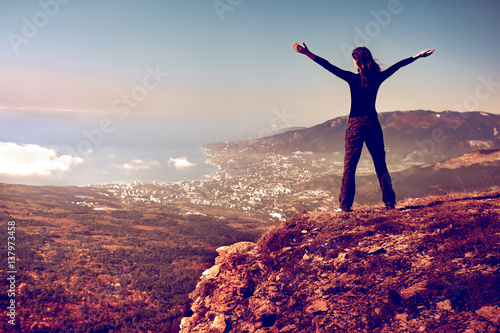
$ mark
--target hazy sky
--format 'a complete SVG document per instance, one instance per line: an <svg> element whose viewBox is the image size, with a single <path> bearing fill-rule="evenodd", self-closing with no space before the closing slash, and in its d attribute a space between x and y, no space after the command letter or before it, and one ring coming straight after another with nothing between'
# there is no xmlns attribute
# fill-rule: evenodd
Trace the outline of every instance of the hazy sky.
<svg viewBox="0 0 500 333"><path fill-rule="evenodd" d="M293 51L292 43L305 41L312 51L344 69L354 70L348 55L355 45L368 46L383 68L428 48L436 48L435 54L400 70L380 88L377 107L379 112L414 109L500 112L500 45L498 41L500 5L499 0L367 0L363 1L259 0L134 0L42 0L38 1L0 0L0 181L57 184L92 182L91 174L101 174L93 180L102 183L108 175L123 173L123 179L134 178L134 172L146 173L153 168L176 171L196 165L190 156L166 152L211 142L255 137L281 127L292 125L311 126L348 113L350 100L347 84L324 70L306 57Z"/></svg>

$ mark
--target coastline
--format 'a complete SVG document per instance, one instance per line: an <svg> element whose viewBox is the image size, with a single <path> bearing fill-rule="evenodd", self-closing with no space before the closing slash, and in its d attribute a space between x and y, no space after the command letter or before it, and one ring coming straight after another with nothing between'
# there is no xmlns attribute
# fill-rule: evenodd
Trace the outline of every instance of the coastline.
<svg viewBox="0 0 500 333"><path fill-rule="evenodd" d="M217 157L212 153L210 153L208 147L207 149L206 145L204 145L200 147L204 154L205 154L209 157L205 159L205 164L209 164L217 167L217 171L212 174L214 174L221 170L221 166L220 165L215 163L214 160Z"/></svg>

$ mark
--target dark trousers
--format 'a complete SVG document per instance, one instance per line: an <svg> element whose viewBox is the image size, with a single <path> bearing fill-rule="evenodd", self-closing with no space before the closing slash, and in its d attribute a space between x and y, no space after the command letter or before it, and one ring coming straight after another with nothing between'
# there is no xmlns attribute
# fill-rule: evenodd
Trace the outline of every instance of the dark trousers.
<svg viewBox="0 0 500 333"><path fill-rule="evenodd" d="M341 192L339 198L341 210L349 210L353 204L355 193L355 173L361 154L364 142L365 143L372 158L374 163L375 169L383 195L383 201L388 206L393 206L396 200L390 177L385 160L385 152L382 128L377 117L354 117L349 119L345 137L345 147L344 170L341 188Z"/></svg>

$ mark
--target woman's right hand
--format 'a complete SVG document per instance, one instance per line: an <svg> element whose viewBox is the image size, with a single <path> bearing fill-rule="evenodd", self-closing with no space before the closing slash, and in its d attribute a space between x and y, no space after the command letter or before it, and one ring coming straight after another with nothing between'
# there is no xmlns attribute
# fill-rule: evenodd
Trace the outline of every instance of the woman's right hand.
<svg viewBox="0 0 500 333"><path fill-rule="evenodd" d="M426 57L427 57L434 53L435 49L430 49L423 51L418 54L413 57L417 59L419 58Z"/></svg>

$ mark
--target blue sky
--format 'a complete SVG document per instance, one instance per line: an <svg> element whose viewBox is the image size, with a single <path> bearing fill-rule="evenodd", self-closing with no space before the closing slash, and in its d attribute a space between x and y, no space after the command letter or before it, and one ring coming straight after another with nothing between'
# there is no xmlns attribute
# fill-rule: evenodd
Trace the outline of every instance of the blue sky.
<svg viewBox="0 0 500 333"><path fill-rule="evenodd" d="M0 0L0 143L4 143L0 153L0 181L43 184L75 184L85 182L101 182L144 178L151 171L184 172L198 163L181 151L205 143L254 137L278 128L293 125L311 126L348 113L350 99L347 85L292 49L292 43L305 41L312 51L345 69L355 70L345 51L359 44L369 47L383 68L428 48L436 48L435 54L412 64L392 77L380 89L377 107L379 112L416 109L500 112L500 45L498 41L500 2L496 0L475 1L461 0L308 1L304 0L206 0L138 1L56 0L22 1ZM35 166L20 175L23 163Z"/></svg>

